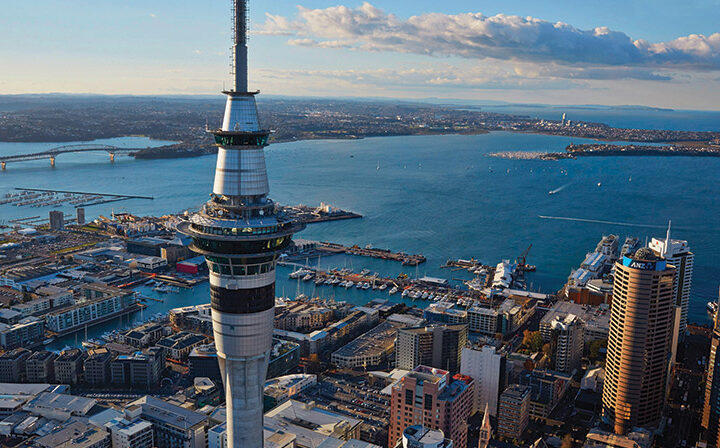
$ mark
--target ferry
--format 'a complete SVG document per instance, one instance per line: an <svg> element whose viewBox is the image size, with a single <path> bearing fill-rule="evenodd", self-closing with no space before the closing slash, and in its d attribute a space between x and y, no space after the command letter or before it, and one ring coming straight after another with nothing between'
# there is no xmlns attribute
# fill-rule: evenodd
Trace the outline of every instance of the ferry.
<svg viewBox="0 0 720 448"><path fill-rule="evenodd" d="M718 310L718 305L717 303L713 301L709 301L706 306L709 313L715 314Z"/></svg>

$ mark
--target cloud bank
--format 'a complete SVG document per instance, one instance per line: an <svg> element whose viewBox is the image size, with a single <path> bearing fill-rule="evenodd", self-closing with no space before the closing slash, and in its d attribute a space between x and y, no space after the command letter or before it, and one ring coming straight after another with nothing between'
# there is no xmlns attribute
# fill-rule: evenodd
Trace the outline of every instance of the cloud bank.
<svg viewBox="0 0 720 448"><path fill-rule="evenodd" d="M708 36L693 34L668 41L652 43L642 39L634 40L627 34L604 27L582 30L562 22L553 23L535 18L499 14L491 17L478 13L450 15L438 13L425 14L403 19L387 13L366 2L355 9L339 6L322 9L310 9L300 6L297 17L292 19L281 16L268 14L258 33L289 36L292 45L328 48L347 48L368 51L386 51L438 56L453 56L471 59L491 58L500 60L580 66L592 66L596 68L578 77L586 79L600 79L627 78L661 80L670 79L667 75L651 73L658 68L700 71L720 70L720 32Z"/></svg>

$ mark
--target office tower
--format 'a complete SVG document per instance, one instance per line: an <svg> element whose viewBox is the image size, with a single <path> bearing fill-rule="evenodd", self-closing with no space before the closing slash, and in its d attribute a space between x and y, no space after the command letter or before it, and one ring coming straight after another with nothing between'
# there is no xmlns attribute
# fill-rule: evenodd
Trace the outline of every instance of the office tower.
<svg viewBox="0 0 720 448"><path fill-rule="evenodd" d="M545 315L541 321L540 326L540 330L544 341L550 344L553 361L553 369L561 372L570 373L577 367L583 354L584 340L584 323L579 315L571 313L564 313L553 310Z"/></svg>
<svg viewBox="0 0 720 448"><path fill-rule="evenodd" d="M446 370L453 374L458 372L460 368L462 349L466 344L468 331L467 325L459 324L455 325L436 325L399 329L396 345L396 367L405 370L412 370L419 364Z"/></svg>
<svg viewBox="0 0 720 448"><path fill-rule="evenodd" d="M397 443L397 448L451 448L454 446L452 441L445 438L444 433L440 430L435 430L424 427L421 425L408 426L403 432L402 440Z"/></svg>
<svg viewBox="0 0 720 448"><path fill-rule="evenodd" d="M487 345L480 347L463 347L462 354L460 373L471 377L475 381L473 413L485 409L492 416L497 416L499 394L505 389L506 381L506 358L505 353L498 353L494 346Z"/></svg>
<svg viewBox="0 0 720 448"><path fill-rule="evenodd" d="M76 208L76 223L79 227L85 224L85 210L83 207L80 207Z"/></svg>
<svg viewBox="0 0 720 448"><path fill-rule="evenodd" d="M623 435L635 426L653 428L659 424L664 403L667 377L668 356L671 351L672 323L674 303L673 298L673 281L675 269L666 265L666 261L646 248L641 248L630 256L626 255L615 264L615 273L607 355L605 382L602 399L604 418L613 426L616 433Z"/></svg>
<svg viewBox="0 0 720 448"><path fill-rule="evenodd" d="M49 224L50 230L62 230L64 227L64 216L63 211L53 210L49 212Z"/></svg>
<svg viewBox="0 0 720 448"><path fill-rule="evenodd" d="M510 439L520 439L522 435L529 423L531 390L528 386L513 384L506 389L500 396L498 412L498 436Z"/></svg>
<svg viewBox="0 0 720 448"><path fill-rule="evenodd" d="M669 265L675 266L676 271L673 284L674 296L674 303L681 308L680 326L679 331L680 339L684 335L687 327L687 319L694 263L694 254L691 252L687 241L671 239L671 224L669 224L665 238L653 238L648 246L656 255L665 259Z"/></svg>
<svg viewBox="0 0 720 448"><path fill-rule="evenodd" d="M705 397L702 418L702 425L707 431L707 437L708 447L715 448L720 447L720 367L720 356L718 356L718 347L720 347L720 321L716 312L714 319L714 323L709 356L708 365L707 376L705 388ZM720 306L720 299L718 303Z"/></svg>
<svg viewBox="0 0 720 448"><path fill-rule="evenodd" d="M254 448L263 446L263 387L266 376L273 329L275 294L275 268L278 257L290 245L292 234L302 229L303 225L275 212L275 203L268 198L269 189L264 154L270 132L260 128L255 100L256 92L249 92L247 82L247 0L234 0L234 30L233 61L235 81L233 90L222 92L228 96L222 128L213 132L218 151L212 198L195 214L177 228L192 238L191 249L205 256L209 269L213 330L226 393L228 448Z"/></svg>
<svg viewBox="0 0 720 448"><path fill-rule="evenodd" d="M440 430L458 447L465 447L467 443L467 420L472 410L472 378L461 375L450 376L449 371L420 365L404 376L392 387L391 398L390 425L387 445L394 448L408 426L420 425L426 428Z"/></svg>

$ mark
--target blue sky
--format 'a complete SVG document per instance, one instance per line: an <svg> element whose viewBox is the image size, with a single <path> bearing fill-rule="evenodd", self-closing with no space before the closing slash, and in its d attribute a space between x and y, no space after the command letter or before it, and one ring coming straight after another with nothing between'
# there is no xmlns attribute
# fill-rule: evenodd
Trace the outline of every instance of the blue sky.
<svg viewBox="0 0 720 448"><path fill-rule="evenodd" d="M306 96L360 96L414 98L430 97L561 104L633 104L691 109L720 109L720 0L654 1L600 1L454 0L447 2L424 0L376 0L368 3L352 0L306 0L262 2L251 0L251 86L271 94ZM4 0L0 17L0 93L31 93L54 92L128 94L215 94L229 81L230 0L168 0L138 1L80 0L16 2Z"/></svg>

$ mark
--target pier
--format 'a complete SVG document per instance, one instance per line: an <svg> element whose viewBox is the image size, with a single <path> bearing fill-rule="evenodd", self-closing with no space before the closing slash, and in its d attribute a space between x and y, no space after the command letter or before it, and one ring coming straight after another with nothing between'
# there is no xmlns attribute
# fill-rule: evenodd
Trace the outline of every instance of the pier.
<svg viewBox="0 0 720 448"><path fill-rule="evenodd" d="M13 205L19 207L27 206L32 207L36 207L59 206L66 203L76 207L83 207L133 199L153 200L154 198L150 196L132 195L109 193L101 193L59 190L27 188L22 188L16 187L17 193L7 193L0 201L0 205ZM31 218L24 218L28 220Z"/></svg>
<svg viewBox="0 0 720 448"><path fill-rule="evenodd" d="M411 266L416 266L426 262L426 258L421 254L407 254L403 252L393 252L387 249L373 248L369 245L364 248L359 247L358 245L350 246L345 246L337 243L325 242L319 242L316 247L316 251L328 252L336 254L342 253L394 261L400 262L404 265Z"/></svg>

